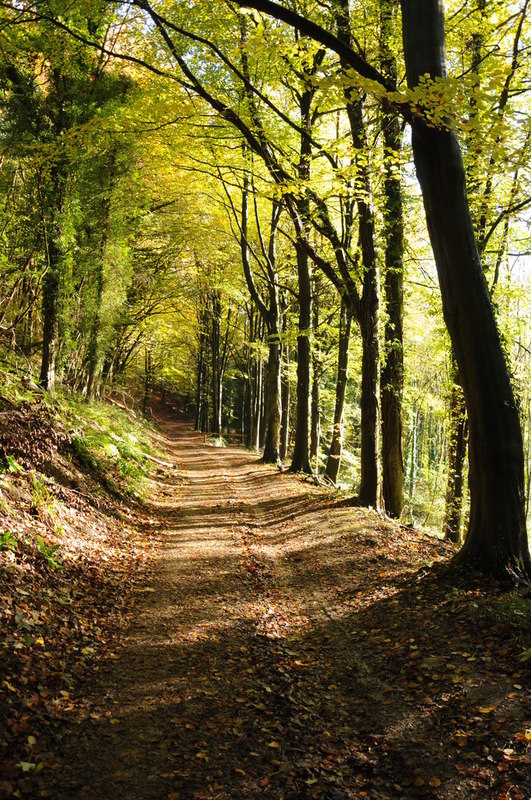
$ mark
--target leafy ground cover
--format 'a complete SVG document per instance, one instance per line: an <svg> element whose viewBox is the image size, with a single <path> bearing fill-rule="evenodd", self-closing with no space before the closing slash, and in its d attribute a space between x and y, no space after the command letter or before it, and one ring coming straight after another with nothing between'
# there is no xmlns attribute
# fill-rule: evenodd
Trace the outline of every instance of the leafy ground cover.
<svg viewBox="0 0 531 800"><path fill-rule="evenodd" d="M64 529L59 550L49 552L54 539L45 512L31 514L31 484L19 485L27 475L9 473L9 486L17 485L27 524L39 525L50 557L21 539L15 551L3 543L1 587L4 641L2 791L6 797L102 800L235 800L262 797L278 800L359 800L487 798L498 800L526 800L530 795L530 599L526 588L514 589L474 576L447 575L450 546L363 510L348 507L330 491L258 463L255 456L238 448L215 448L180 423L164 421L166 459L146 479L144 503L131 512L92 475L81 496L54 484L54 497Z"/></svg>
<svg viewBox="0 0 531 800"><path fill-rule="evenodd" d="M74 689L112 653L113 641L129 617L132 589L149 562L150 542L137 530L135 512L122 501L127 496L140 496L148 471L149 455L156 446L152 432L131 414L108 404L83 405L67 396L48 401L30 392L22 399L11 394L0 401L0 662L0 796L30 797L35 776L48 771L56 755L47 748L46 741L60 723L66 710L75 707Z"/></svg>

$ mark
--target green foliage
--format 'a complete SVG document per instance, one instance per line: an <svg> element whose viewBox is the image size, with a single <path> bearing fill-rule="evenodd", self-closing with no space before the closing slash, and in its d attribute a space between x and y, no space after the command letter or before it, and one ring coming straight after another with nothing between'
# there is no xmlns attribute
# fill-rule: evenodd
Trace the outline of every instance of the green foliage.
<svg viewBox="0 0 531 800"><path fill-rule="evenodd" d="M54 511L54 498L49 488L47 487L43 475L39 476L33 471L30 476L30 485L32 500L32 512L38 514L41 510L45 510L51 513Z"/></svg>
<svg viewBox="0 0 531 800"><path fill-rule="evenodd" d="M493 598L481 598L471 604L473 613L477 618L491 626L495 626L504 630L505 635L511 637L516 644L524 646L528 640L529 632L531 628L531 599L518 595L501 595Z"/></svg>
<svg viewBox="0 0 531 800"><path fill-rule="evenodd" d="M55 570L62 568L61 558L57 556L57 552L60 546L61 545L53 545L51 546L47 545L40 535L36 534L36 539L39 551L49 567Z"/></svg>
<svg viewBox="0 0 531 800"><path fill-rule="evenodd" d="M99 401L88 403L77 396L64 393L61 397L61 415L65 424L76 432L70 436L70 443L74 458L86 469L91 471L110 491L132 495L142 495L146 478L150 470L149 457L153 452L152 438L155 430L143 418L117 405Z"/></svg>
<svg viewBox="0 0 531 800"><path fill-rule="evenodd" d="M6 454L4 457L4 463L0 463L0 473L4 472L10 474L17 474L23 472L23 468L22 468L11 454Z"/></svg>
<svg viewBox="0 0 531 800"><path fill-rule="evenodd" d="M0 550L8 550L15 553L18 544L16 536L12 531L7 530L0 534Z"/></svg>
<svg viewBox="0 0 531 800"><path fill-rule="evenodd" d="M84 437L78 434L74 434L70 440L70 445L75 456L83 467L97 474L102 474L102 464L94 455L86 444Z"/></svg>

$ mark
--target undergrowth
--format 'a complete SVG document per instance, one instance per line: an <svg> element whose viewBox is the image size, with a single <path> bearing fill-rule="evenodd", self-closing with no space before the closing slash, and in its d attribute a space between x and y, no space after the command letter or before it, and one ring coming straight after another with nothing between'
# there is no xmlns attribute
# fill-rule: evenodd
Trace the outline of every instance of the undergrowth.
<svg viewBox="0 0 531 800"><path fill-rule="evenodd" d="M50 393L45 392L23 377L27 369L23 363L14 363L4 373L4 379L0 388L0 408L24 411L30 409L47 418L53 427L66 433L66 456L83 471L90 473L108 491L114 494L141 499L145 493L145 480L150 470L149 458L156 449L154 445L155 429L143 416L136 412L106 401L87 402L83 395L63 389ZM0 472L14 474L21 469L15 457L6 448L0 468ZM32 489L37 501L35 505L41 505L39 494L45 490L44 486L38 486L34 474Z"/></svg>

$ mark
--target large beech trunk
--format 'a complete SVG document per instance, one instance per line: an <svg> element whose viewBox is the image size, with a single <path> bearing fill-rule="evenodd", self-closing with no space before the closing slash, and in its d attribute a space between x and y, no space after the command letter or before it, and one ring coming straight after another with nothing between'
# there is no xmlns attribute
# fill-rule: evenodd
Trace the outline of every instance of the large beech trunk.
<svg viewBox="0 0 531 800"><path fill-rule="evenodd" d="M352 313L347 299L342 297L338 352L338 363L335 404L332 437L324 475L333 483L337 482L341 460L342 442L342 428L347 382L348 374L349 348L352 318Z"/></svg>
<svg viewBox="0 0 531 800"><path fill-rule="evenodd" d="M465 173L460 149L452 129L430 128L420 120L412 120L412 143L417 174L422 190L428 228L438 271L444 316L454 350L464 391L469 420L469 461L470 517L465 542L458 559L494 573L514 573L531 578L531 562L527 542L524 497L524 456L519 417L493 309L477 249L465 187ZM415 86L421 76L427 73L434 77L445 77L444 9L442 0L402 0L404 52L409 86Z"/></svg>

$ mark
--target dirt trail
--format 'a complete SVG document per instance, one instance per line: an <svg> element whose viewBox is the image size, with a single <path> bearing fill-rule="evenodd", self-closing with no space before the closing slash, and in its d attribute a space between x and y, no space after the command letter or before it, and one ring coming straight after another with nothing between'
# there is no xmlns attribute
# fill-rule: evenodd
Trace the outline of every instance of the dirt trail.
<svg viewBox="0 0 531 800"><path fill-rule="evenodd" d="M178 467L155 481L145 523L162 538L160 557L150 585L143 588L137 616L109 669L94 675L87 689L87 718L71 722L61 731L61 762L52 796L58 800L177 800L274 798L278 800L382 798L524 798L525 792L520 763L506 767L501 777L485 755L482 771L471 772L456 736L481 706L502 704L513 731L501 730L500 746L523 725L519 702L508 699L514 675L492 677L484 661L479 676L462 637L483 635L477 625L465 635L448 586L427 582L415 571L421 562L446 557L446 548L404 531L366 512L336 506L327 491L258 463L255 456L243 450L213 448L182 424L165 424L169 455ZM501 794L507 781L515 788L512 794Z"/></svg>

